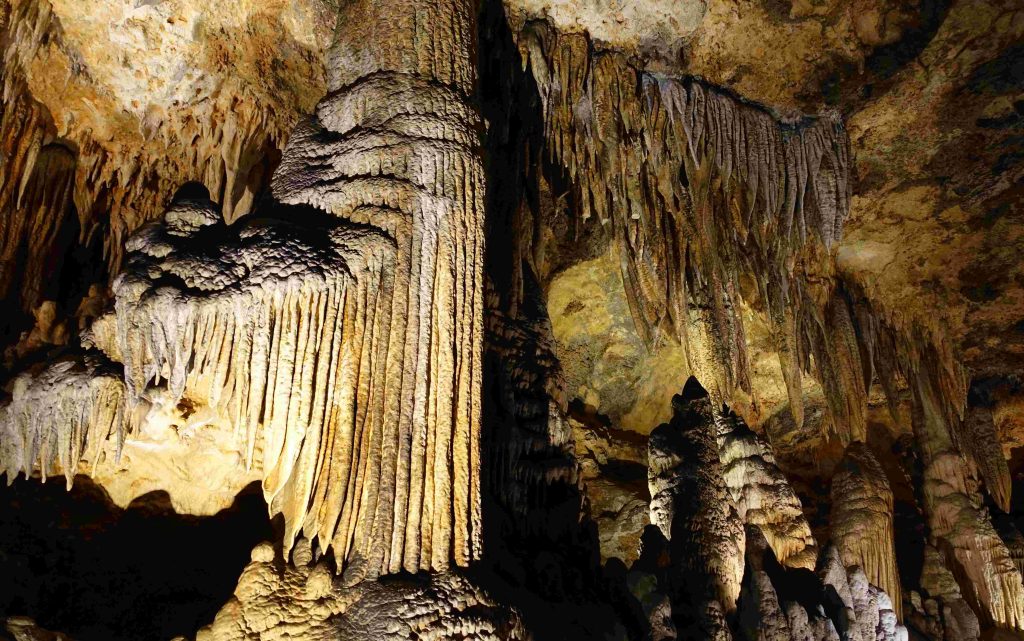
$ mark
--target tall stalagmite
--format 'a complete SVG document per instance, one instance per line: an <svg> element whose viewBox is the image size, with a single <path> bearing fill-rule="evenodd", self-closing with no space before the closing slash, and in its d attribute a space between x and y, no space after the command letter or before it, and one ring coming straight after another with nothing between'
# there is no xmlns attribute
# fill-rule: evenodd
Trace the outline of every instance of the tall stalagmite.
<svg viewBox="0 0 1024 641"><path fill-rule="evenodd" d="M723 479L713 432L714 426L710 397L692 376L687 382L682 394L673 398L674 416L670 423L659 426L651 434L648 458L651 501L651 521L660 528L667 539L677 580L673 591L694 600L691 612L703 612L716 605L726 613L734 612L739 595L744 565L744 530ZM696 622L700 629L716 627L712 620ZM672 607L678 616L685 616L683 606L674 602Z"/></svg>
<svg viewBox="0 0 1024 641"><path fill-rule="evenodd" d="M866 445L860 442L851 444L833 477L831 486L832 508L831 518L832 538L845 565L861 567L871 583L883 589L891 597L896 614L902 617L902 601L893 530L893 496L884 470Z"/></svg>
<svg viewBox="0 0 1024 641"><path fill-rule="evenodd" d="M814 568L818 554L818 548L804 514L800 500L777 465L769 445L759 437L732 411L715 411L714 419L723 477L737 508L741 520L746 524L758 527L780 563L790 567L800 567L810 570Z"/></svg>

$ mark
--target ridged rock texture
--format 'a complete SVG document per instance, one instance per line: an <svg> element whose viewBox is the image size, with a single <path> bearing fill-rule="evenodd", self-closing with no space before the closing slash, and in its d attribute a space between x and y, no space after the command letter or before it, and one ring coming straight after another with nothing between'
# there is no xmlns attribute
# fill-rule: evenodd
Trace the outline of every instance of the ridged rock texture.
<svg viewBox="0 0 1024 641"><path fill-rule="evenodd" d="M339 20L370 30L364 34L341 30L331 53L330 93L293 136L272 184L280 203L305 206L266 211L278 220L250 219L229 228L211 202L181 197L165 214L163 223L144 227L127 242L127 267L114 283L116 330L95 333L97 347L124 362L123 403L114 407L120 441L150 388L167 387L174 405L188 398L217 409L245 439L239 463L251 468L259 438L264 492L272 513L284 515L286 552L302 531L322 552L330 548L351 582L395 571L445 570L452 561L461 566L480 555L480 400L483 317L483 180L475 112L468 99L474 88L473 11L459 3L415 5L347 5ZM23 436L7 457L28 473L27 457L39 453L45 466L58 450L70 479L81 455L86 428L74 396L45 394L56 383L45 377L34 386L44 412L69 421L38 428L40 418L13 405L5 428ZM420 10L431 10L433 33L416 29L415 18ZM465 40L449 41L449 32L468 34Z"/></svg>
<svg viewBox="0 0 1024 641"><path fill-rule="evenodd" d="M531 638L524 629L517 613L499 604L481 588L462 575L447 573L423 577L398 577L379 582L365 582L353 587L343 585L323 562L314 564L307 550L304 556L297 549L293 564L281 571L274 564L274 549L268 544L261 544L252 551L252 562L244 569L233 597L217 615L212 624L199 631L195 641L225 641L264 640L285 638L408 641L423 639L463 639L467 641L524 641Z"/></svg>
<svg viewBox="0 0 1024 641"><path fill-rule="evenodd" d="M371 496L362 503L369 533L380 538L367 559L375 571L446 569L451 558L462 566L480 555L480 401L483 337L484 180L478 129L479 119L470 100L476 89L475 11L468 1L428 1L409 3L343 3L338 21L343 24L328 55L328 96L318 105L315 118L302 123L293 135L271 185L274 196L284 203L311 205L352 222L381 229L395 239L394 285L382 303L383 316L374 342L383 360L371 376L376 378L363 405L371 431L362 433L375 457L380 450L380 469L370 468L371 483L385 500Z"/></svg>
<svg viewBox="0 0 1024 641"><path fill-rule="evenodd" d="M860 567L870 582L886 591L891 598L897 615L901 615L902 601L893 530L893 496L884 470L869 449L862 443L852 443L847 449L844 457L833 477L831 487L832 509L830 523L832 539L845 565Z"/></svg>

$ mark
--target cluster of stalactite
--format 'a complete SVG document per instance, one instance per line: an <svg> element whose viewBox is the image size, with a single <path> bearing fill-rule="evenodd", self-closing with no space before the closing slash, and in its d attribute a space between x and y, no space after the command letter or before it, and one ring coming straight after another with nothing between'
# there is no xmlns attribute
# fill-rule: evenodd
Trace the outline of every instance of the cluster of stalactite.
<svg viewBox="0 0 1024 641"><path fill-rule="evenodd" d="M185 193L159 222L144 227L128 239L126 267L114 282L114 320L99 321L89 335L90 344L124 364L124 392L131 415L144 413L149 389L169 390L173 402L194 398L215 409L244 437L243 460L249 466L260 449L264 493L272 512L284 515L286 554L299 536L319 553L330 548L349 583L397 571L441 570L479 557L481 544L480 431L483 316L483 177L476 112L468 100L475 83L472 40L450 37L473 32L474 14L468 4L423 2L408 4L353 3L342 9L340 33L331 54L330 93L292 136L271 186L275 197L260 214L230 226L211 200ZM35 412L44 417L59 400L37 395ZM416 28L420 10L430 13L432 30ZM128 423L117 426L122 441Z"/></svg>
<svg viewBox="0 0 1024 641"><path fill-rule="evenodd" d="M6 165L0 188L0 210L4 217L0 229L0 300L12 301L24 312L29 312L41 303L46 281L53 275L54 248L61 228L72 214L76 156L68 147L54 140L46 110L24 92L16 92L9 100L5 99L0 106L0 140Z"/></svg>
<svg viewBox="0 0 1024 641"><path fill-rule="evenodd" d="M778 495L784 501L794 493L782 475L771 473L772 482L758 490L756 481L738 485L725 477L743 469L734 462L721 464L715 433L722 434L730 449L744 448L750 458L760 458L767 467L770 459L756 441L742 437L745 426L727 413L716 412L707 392L691 377L681 395L674 399L675 414L671 422L658 427L652 434L649 454L652 520L661 532L645 533L641 555L630 572L634 575L651 574L668 601L660 602L645 594L652 638L701 638L723 640L735 637L768 641L857 639L862 641L905 640L908 632L900 624L890 595L870 582L865 570L856 563L847 564L834 544L826 546L808 567L786 567L776 555L778 523L750 518L752 492ZM732 497L731 487L746 505L746 519ZM885 515L891 531L892 509ZM802 515L789 515L795 521L803 521Z"/></svg>
<svg viewBox="0 0 1024 641"><path fill-rule="evenodd" d="M584 34L561 34L542 22L526 23L516 36L523 67L532 76L542 112L543 152L569 186L570 210L581 222L594 219L614 242L636 328L651 346L678 340L686 350L690 371L706 381L712 397L720 402L751 390L740 301L762 314L771 326L794 418L799 427L803 419L801 374L809 373L822 385L829 417L825 424L843 445L867 441L868 394L873 384L882 387L896 421L903 391L910 388L918 441L925 452L925 513L932 536L951 564L971 568L960 579L980 592L975 602L995 625L1019 627L1020 578L983 505L981 484L1004 511L1010 506L1010 474L990 420L965 414L967 378L948 339L927 325L876 308L858 288L835 271L830 251L841 232L850 199L850 156L844 127L836 115L785 119L698 79L670 77L637 70L624 54L595 50ZM875 580L892 582L891 571L875 567ZM944 455L960 472L943 473Z"/></svg>
<svg viewBox="0 0 1024 641"><path fill-rule="evenodd" d="M117 454L159 397L211 407L242 436L241 465L259 467L271 513L284 517L284 551L294 565L278 573L269 546L259 547L235 599L205 634L211 639L259 638L263 633L375 638L386 630L403 638L526 638L518 622L469 581L446 572L482 557L484 482L510 513L540 530L580 526L583 513L561 378L538 283L525 209L510 214L514 263L501 283L484 288L484 169L476 104L475 5L467 0L366 1L342 3L339 33L329 59L329 93L293 133L261 214L227 225L233 205L187 194L124 242L124 268L113 285L114 309L85 336L87 351L23 373L0 412L0 468L11 481L18 473L72 476ZM910 596L914 616L954 637L974 638L982 625L1024 628L1024 586L1017 558L997 532L984 502L983 487L1004 511L1010 504L1010 482L989 415L963 416L965 379L948 344L916 326L896 325L833 272L829 255L849 208L849 149L837 116L785 120L701 81L639 72L619 53L594 53L585 36L559 34L537 22L518 34L519 54L534 84L519 76L508 91L538 91L544 153L569 185L579 219L594 219L613 237L636 326L650 345L679 340L711 394L692 378L674 402L676 416L651 434L648 464L652 524L630 576L652 576L656 594L638 596L653 638L905 640L893 538L893 497L884 471L866 447L868 391L877 381L895 411L902 387L910 389L929 537L922 587L930 597ZM56 227L76 202L84 233L95 227L95 202L115 212L142 194L111 176L101 149L74 151L53 140L52 124L10 70L53 28L44 4L24 2L6 53L0 140L8 165L0 195L4 212L0 283L8 283L21 254L29 255L21 299L35 302ZM819 546L769 445L720 403L750 386L740 301L763 313L771 323L796 423L803 421L801 375L810 371L822 385L835 432L848 450L832 482L831 544ZM495 377L490 442L481 428L484 359ZM363 580L400 572L442 572L417 584ZM111 223L109 254L122 263L120 228ZM343 578L333 577L319 557L329 549Z"/></svg>
<svg viewBox="0 0 1024 641"><path fill-rule="evenodd" d="M0 141L12 162L5 166L0 209L13 224L4 226L0 235L0 260L4 270L20 244L28 244L28 266L47 260L46 243L52 241L52 228L62 222L68 202L58 211L59 199L72 197L78 219L79 243L89 244L96 235L101 236L103 254L111 275L119 269L127 236L140 225L159 218L169 197L184 180L199 179L208 187L229 220L248 212L269 177L269 159L279 154L294 121L294 114L279 113L274 105L264 104L253 96L241 95L232 100L207 99L183 112L169 115L166 122L150 123L144 137L129 141L93 136L91 131L72 131L71 140L54 142L57 131L48 108L33 98L26 78L31 66L45 48L63 43L63 29L48 0L5 0L0 8L0 31L3 35L0 70L3 98L0 108ZM62 159L61 173L49 176L46 201L34 201L24 194L44 149L52 144L67 147L70 156ZM73 74L85 73L73 63Z"/></svg>
<svg viewBox="0 0 1024 641"><path fill-rule="evenodd" d="M19 319L24 319L42 302L45 295L54 293L48 285L59 272L61 248L57 247L59 234L74 217L73 201L76 177L77 155L73 148L57 139L55 126L48 110L31 96L24 77L17 68L19 54L31 56L40 45L40 39L50 26L49 12L36 7L35 10L0 16L7 34L0 73L2 96L0 103L0 148L5 163L0 183L0 300L13 307L0 328L5 333L21 329Z"/></svg>
<svg viewBox="0 0 1024 641"><path fill-rule="evenodd" d="M543 113L543 146L548 157L572 185L573 210L580 219L595 219L614 238L636 328L650 344L679 340L687 349L691 371L699 374L716 398L729 399L734 392L750 390L745 337L739 302L751 304L771 322L794 417L803 423L801 373L810 372L823 385L833 429L844 443L866 439L867 393L876 378L896 403L898 386L902 380L923 379L952 424L958 424L966 399L966 379L949 345L930 331L892 321L845 285L834 270L829 251L839 237L850 203L850 151L845 129L837 115L785 119L698 79L670 77L637 70L622 53L594 50L584 34L562 34L542 22L527 23L517 35L522 64L532 75Z"/></svg>
<svg viewBox="0 0 1024 641"><path fill-rule="evenodd" d="M37 473L43 478L63 473L69 490L81 463L91 463L93 467L107 457L117 457L132 422L120 369L98 353L84 355L69 355L16 377L11 386L11 399L0 410L0 473L5 473L9 485L20 473L27 477Z"/></svg>

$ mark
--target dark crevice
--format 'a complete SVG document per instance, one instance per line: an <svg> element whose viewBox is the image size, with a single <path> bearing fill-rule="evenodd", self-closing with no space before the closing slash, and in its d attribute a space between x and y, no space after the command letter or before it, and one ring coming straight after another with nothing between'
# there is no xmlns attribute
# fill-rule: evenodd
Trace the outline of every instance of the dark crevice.
<svg viewBox="0 0 1024 641"><path fill-rule="evenodd" d="M260 541L271 540L273 533L259 484L255 483L242 490L232 506L208 518L176 514L166 492L152 492L136 499L125 509L118 508L102 488L81 475L67 492L63 478L43 482L20 479L0 490L0 590L0 614L31 617L44 628L65 632L77 641L163 641L179 635L193 636L198 628L209 623L231 595L252 548Z"/></svg>

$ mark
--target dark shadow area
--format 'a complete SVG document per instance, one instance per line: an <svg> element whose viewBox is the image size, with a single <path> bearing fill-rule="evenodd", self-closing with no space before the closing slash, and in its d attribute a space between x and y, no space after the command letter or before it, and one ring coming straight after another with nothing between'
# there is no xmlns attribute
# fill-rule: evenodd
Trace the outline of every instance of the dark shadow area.
<svg viewBox="0 0 1024 641"><path fill-rule="evenodd" d="M561 216L561 197L571 191L543 156L543 126L541 100L530 69L524 68L500 1L488 0L482 4L479 25L480 110L488 126L484 138L484 161L487 178L486 278L487 287L483 401L483 508L485 560L471 572L498 602L515 606L538 641L601 637L618 630L617 638L640 638L633 611L602 573L596 530L577 481L572 446L561 441L561 430L567 429L559 408L562 382L543 293L546 278L581 251L563 252L559 242L571 239L588 248L572 217ZM544 226L555 229L555 239L544 238Z"/></svg>
<svg viewBox="0 0 1024 641"><path fill-rule="evenodd" d="M271 524L258 482L241 491L232 506L211 517L180 516L172 509L167 493L154 491L135 500L126 510L115 506L102 488L80 475L71 491L66 491L63 478L42 482L20 479L11 486L0 488L0 578L0 613L7 616L29 616L46 629L60 630L78 641L154 640L165 641L177 635L193 636L198 628L209 623L230 596L255 544L272 538Z"/></svg>

